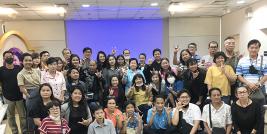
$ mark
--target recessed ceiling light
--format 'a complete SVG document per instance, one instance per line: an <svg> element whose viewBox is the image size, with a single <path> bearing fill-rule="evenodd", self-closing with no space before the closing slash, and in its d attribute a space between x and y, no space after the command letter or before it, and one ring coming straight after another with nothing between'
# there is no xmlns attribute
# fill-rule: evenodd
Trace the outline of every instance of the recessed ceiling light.
<svg viewBox="0 0 267 134"><path fill-rule="evenodd" d="M244 4L245 2L245 0L238 0L237 3L238 4Z"/></svg>
<svg viewBox="0 0 267 134"><path fill-rule="evenodd" d="M82 7L86 8L91 6L88 4L84 4L83 3Z"/></svg>
<svg viewBox="0 0 267 134"><path fill-rule="evenodd" d="M151 2L150 6L156 6L160 5L156 2L152 3Z"/></svg>

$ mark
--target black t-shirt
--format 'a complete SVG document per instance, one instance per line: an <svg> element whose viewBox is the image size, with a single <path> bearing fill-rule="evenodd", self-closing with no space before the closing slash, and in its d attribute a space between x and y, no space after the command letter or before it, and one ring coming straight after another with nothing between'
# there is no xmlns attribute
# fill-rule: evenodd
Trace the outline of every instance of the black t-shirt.
<svg viewBox="0 0 267 134"><path fill-rule="evenodd" d="M77 122L82 122L82 117L83 119L87 119L86 116L86 111L84 111L80 106L78 107L72 107L72 110L70 112L69 121L69 125L71 129L71 132L69 133L74 134L87 134L87 128L89 127L80 124Z"/></svg>
<svg viewBox="0 0 267 134"><path fill-rule="evenodd" d="M40 118L41 121L48 116L49 116L48 111L48 110L41 100L42 99L38 99L33 105L32 109L29 111L29 116L33 118Z"/></svg>
<svg viewBox="0 0 267 134"><path fill-rule="evenodd" d="M17 101L22 99L23 98L19 88L18 85L17 79L17 75L21 70L22 68L20 66L14 65L14 68L12 69L8 69L4 66L0 67L0 80L2 84L2 88L3 96L7 99L11 101Z"/></svg>

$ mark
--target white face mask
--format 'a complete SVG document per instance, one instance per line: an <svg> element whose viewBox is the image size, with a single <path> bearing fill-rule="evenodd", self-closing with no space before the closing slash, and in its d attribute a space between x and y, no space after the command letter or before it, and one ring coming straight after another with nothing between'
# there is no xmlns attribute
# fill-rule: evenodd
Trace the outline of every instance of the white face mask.
<svg viewBox="0 0 267 134"><path fill-rule="evenodd" d="M175 77L170 77L166 79L168 80L167 81L171 84L173 84L175 81Z"/></svg>
<svg viewBox="0 0 267 134"><path fill-rule="evenodd" d="M59 121L60 120L60 116L55 117L51 115L49 117L54 121Z"/></svg>
<svg viewBox="0 0 267 134"><path fill-rule="evenodd" d="M134 84L138 87L139 87L143 86L143 82L139 84Z"/></svg>

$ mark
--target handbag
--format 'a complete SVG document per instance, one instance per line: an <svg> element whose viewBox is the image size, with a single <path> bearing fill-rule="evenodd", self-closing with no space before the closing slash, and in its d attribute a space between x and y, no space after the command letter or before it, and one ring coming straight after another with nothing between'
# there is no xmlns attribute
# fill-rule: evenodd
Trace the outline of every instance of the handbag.
<svg viewBox="0 0 267 134"><path fill-rule="evenodd" d="M226 134L226 130L223 128L217 127L213 127L211 117L211 104L209 104L209 117L210 125L212 129L212 134Z"/></svg>
<svg viewBox="0 0 267 134"><path fill-rule="evenodd" d="M264 88L264 86L260 87L258 88L260 89L250 92L250 98L253 100L259 101L265 99L265 95L263 93L262 88ZM259 77L259 81L260 81L260 77L262 74L262 70L263 60L263 56L261 56L261 60L260 69L258 72Z"/></svg>

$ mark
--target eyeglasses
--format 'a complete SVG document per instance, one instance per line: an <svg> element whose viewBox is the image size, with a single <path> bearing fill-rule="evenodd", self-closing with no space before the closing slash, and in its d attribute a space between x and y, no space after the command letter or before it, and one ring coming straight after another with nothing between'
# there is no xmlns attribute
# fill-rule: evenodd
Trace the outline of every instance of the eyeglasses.
<svg viewBox="0 0 267 134"><path fill-rule="evenodd" d="M190 97L188 96L180 96L181 99L188 99Z"/></svg>
<svg viewBox="0 0 267 134"><path fill-rule="evenodd" d="M214 49L219 48L216 46L210 46L212 47L208 47Z"/></svg>
<svg viewBox="0 0 267 134"><path fill-rule="evenodd" d="M55 108L51 108L48 110L53 111L57 111L61 108L57 107Z"/></svg>

